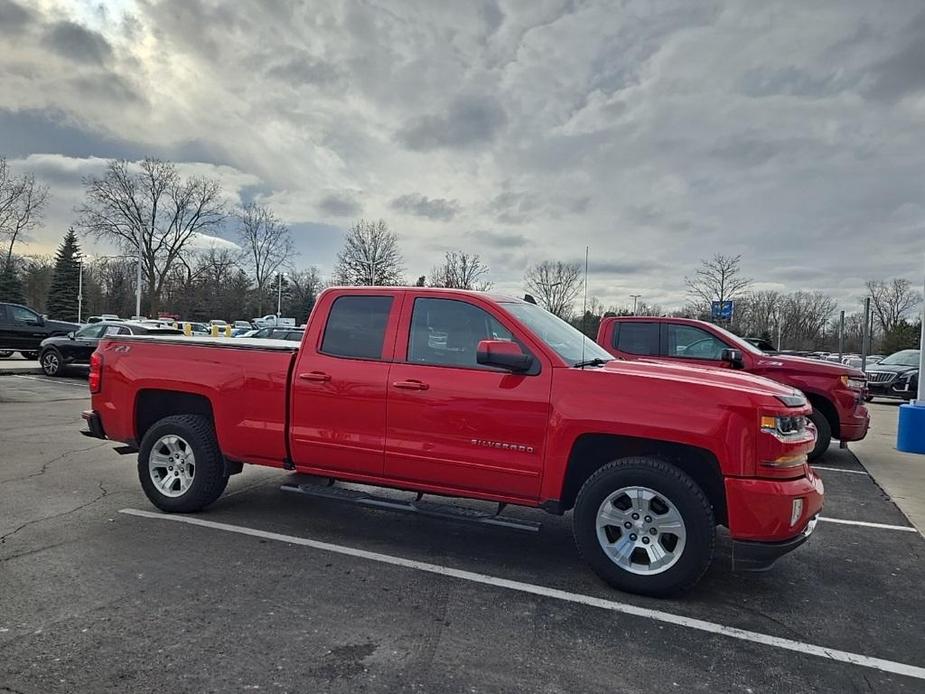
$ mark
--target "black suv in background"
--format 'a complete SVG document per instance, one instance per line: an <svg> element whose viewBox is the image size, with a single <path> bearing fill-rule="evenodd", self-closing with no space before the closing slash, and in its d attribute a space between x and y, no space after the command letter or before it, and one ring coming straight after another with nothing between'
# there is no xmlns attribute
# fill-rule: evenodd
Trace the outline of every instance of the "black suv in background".
<svg viewBox="0 0 925 694"><path fill-rule="evenodd" d="M920 350L909 349L897 352L870 366L866 369L867 381L867 400L877 397L899 398L906 400L910 400L916 396L918 386L920 358Z"/></svg>
<svg viewBox="0 0 925 694"><path fill-rule="evenodd" d="M18 304L0 303L0 351L9 356L10 352L19 351L26 359L37 359L40 349L40 342L49 337L63 335L80 328L80 324L51 320L29 308Z"/></svg>

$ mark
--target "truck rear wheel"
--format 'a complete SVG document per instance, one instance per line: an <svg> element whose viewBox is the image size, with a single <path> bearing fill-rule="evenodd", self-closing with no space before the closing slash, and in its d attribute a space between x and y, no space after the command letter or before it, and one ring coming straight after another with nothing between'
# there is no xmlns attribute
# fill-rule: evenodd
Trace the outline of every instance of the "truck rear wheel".
<svg viewBox="0 0 925 694"><path fill-rule="evenodd" d="M163 511L185 513L199 511L215 501L222 493L227 485L228 477L223 458L218 447L213 427L209 419L200 415L175 415L161 419L148 429L142 440L138 458L138 473L143 490L151 503Z"/></svg>
<svg viewBox="0 0 925 694"><path fill-rule="evenodd" d="M814 461L821 457L827 450L830 444L832 436L831 426L823 413L814 408L812 412L809 416L810 421L814 424L817 434L815 445L813 449L808 455L808 461Z"/></svg>
<svg viewBox="0 0 925 694"><path fill-rule="evenodd" d="M689 590L698 582L712 561L715 541L715 526L712 508L705 494L692 478L675 466L655 458L631 457L612 462L597 470L583 485L578 495L573 516L574 537L580 553L598 575L613 587L624 591L658 597L663 597Z"/></svg>

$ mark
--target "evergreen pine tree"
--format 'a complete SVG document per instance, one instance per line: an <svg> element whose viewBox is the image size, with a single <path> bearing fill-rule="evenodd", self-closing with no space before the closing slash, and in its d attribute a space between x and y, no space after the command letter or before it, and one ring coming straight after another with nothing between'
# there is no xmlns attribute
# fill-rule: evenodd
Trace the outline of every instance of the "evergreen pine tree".
<svg viewBox="0 0 925 694"><path fill-rule="evenodd" d="M49 317L53 319L76 322L78 317L78 295L80 267L79 266L80 250L75 232L70 228L56 254L54 271L46 305L46 310Z"/></svg>
<svg viewBox="0 0 925 694"><path fill-rule="evenodd" d="M0 301L21 304L25 302L22 285L19 274L14 262L4 264L0 269Z"/></svg>

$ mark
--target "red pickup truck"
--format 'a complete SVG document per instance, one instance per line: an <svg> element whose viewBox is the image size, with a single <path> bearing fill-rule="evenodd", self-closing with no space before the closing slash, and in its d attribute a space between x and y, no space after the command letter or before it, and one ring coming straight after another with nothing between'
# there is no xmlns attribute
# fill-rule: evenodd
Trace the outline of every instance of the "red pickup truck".
<svg viewBox="0 0 925 694"><path fill-rule="evenodd" d="M665 362L741 370L768 378L798 389L805 394L813 409L810 418L817 432L816 445L809 455L810 462L817 459L827 450L833 436L843 442L862 440L866 436L869 426L869 414L864 403L867 381L864 372L840 364L784 355L765 353L747 341L718 326L698 320L664 317L617 316L604 318L599 327L597 342L614 356L627 360L657 360Z"/></svg>
<svg viewBox="0 0 925 694"><path fill-rule="evenodd" d="M310 316L302 343L239 338L108 336L93 356L89 380L93 408L83 414L92 436L120 441L138 450L138 470L143 490L154 505L167 512L196 512L215 501L244 463L289 469L331 479L457 497L536 507L558 515L572 509L575 539L584 558L602 578L618 589L661 596L686 590L699 580L712 560L716 525L727 526L733 539L733 561L738 568L762 569L805 541L823 504L823 485L806 462L815 438L806 418L811 410L802 393L754 375L672 365L618 361L575 329L532 303L483 293L423 288L336 288L323 292Z"/></svg>

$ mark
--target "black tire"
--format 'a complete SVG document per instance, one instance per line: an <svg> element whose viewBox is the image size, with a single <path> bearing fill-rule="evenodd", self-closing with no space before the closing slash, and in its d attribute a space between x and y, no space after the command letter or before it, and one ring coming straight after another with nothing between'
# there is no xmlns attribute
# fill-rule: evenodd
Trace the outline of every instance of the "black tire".
<svg viewBox="0 0 925 694"><path fill-rule="evenodd" d="M40 352L32 351L21 351L20 353L24 359L29 360L37 360Z"/></svg>
<svg viewBox="0 0 925 694"><path fill-rule="evenodd" d="M576 543L582 557L601 578L613 587L623 591L656 597L664 597L681 593L690 589L700 580L712 561L715 543L715 524L713 510L704 492L691 477L674 465L655 458L643 457L631 457L612 462L597 470L583 485L578 495L573 515L573 530ZM680 556L674 564L660 573L640 575L623 568L609 558L602 547L597 534L597 514L607 497L620 488L638 486L649 488L675 505L684 522L686 537Z"/></svg>
<svg viewBox="0 0 925 694"><path fill-rule="evenodd" d="M174 415L159 420L144 434L138 456L138 473L143 490L153 505L166 512L190 513L200 511L218 499L227 485L228 477L223 458L218 446L212 424L208 418L198 415ZM154 446L163 437L170 435L178 436L187 443L195 459L193 478L188 489L179 496L170 496L163 493L156 486L149 464Z"/></svg>
<svg viewBox="0 0 925 694"><path fill-rule="evenodd" d="M66 365L60 352L55 347L49 347L41 352L39 356L39 362L44 374L51 377L61 376L65 369Z"/></svg>
<svg viewBox="0 0 925 694"><path fill-rule="evenodd" d="M820 458L828 449L832 438L832 432L828 421L824 415L818 410L814 408L809 417L816 429L817 435L815 446L808 456L808 461L814 461Z"/></svg>
<svg viewBox="0 0 925 694"><path fill-rule="evenodd" d="M14 352L13 350L0 350L0 359L6 359L12 356Z"/></svg>
<svg viewBox="0 0 925 694"><path fill-rule="evenodd" d="M874 397L875 396L869 395L865 395L864 397L864 401L866 402L870 402L873 401Z"/></svg>

